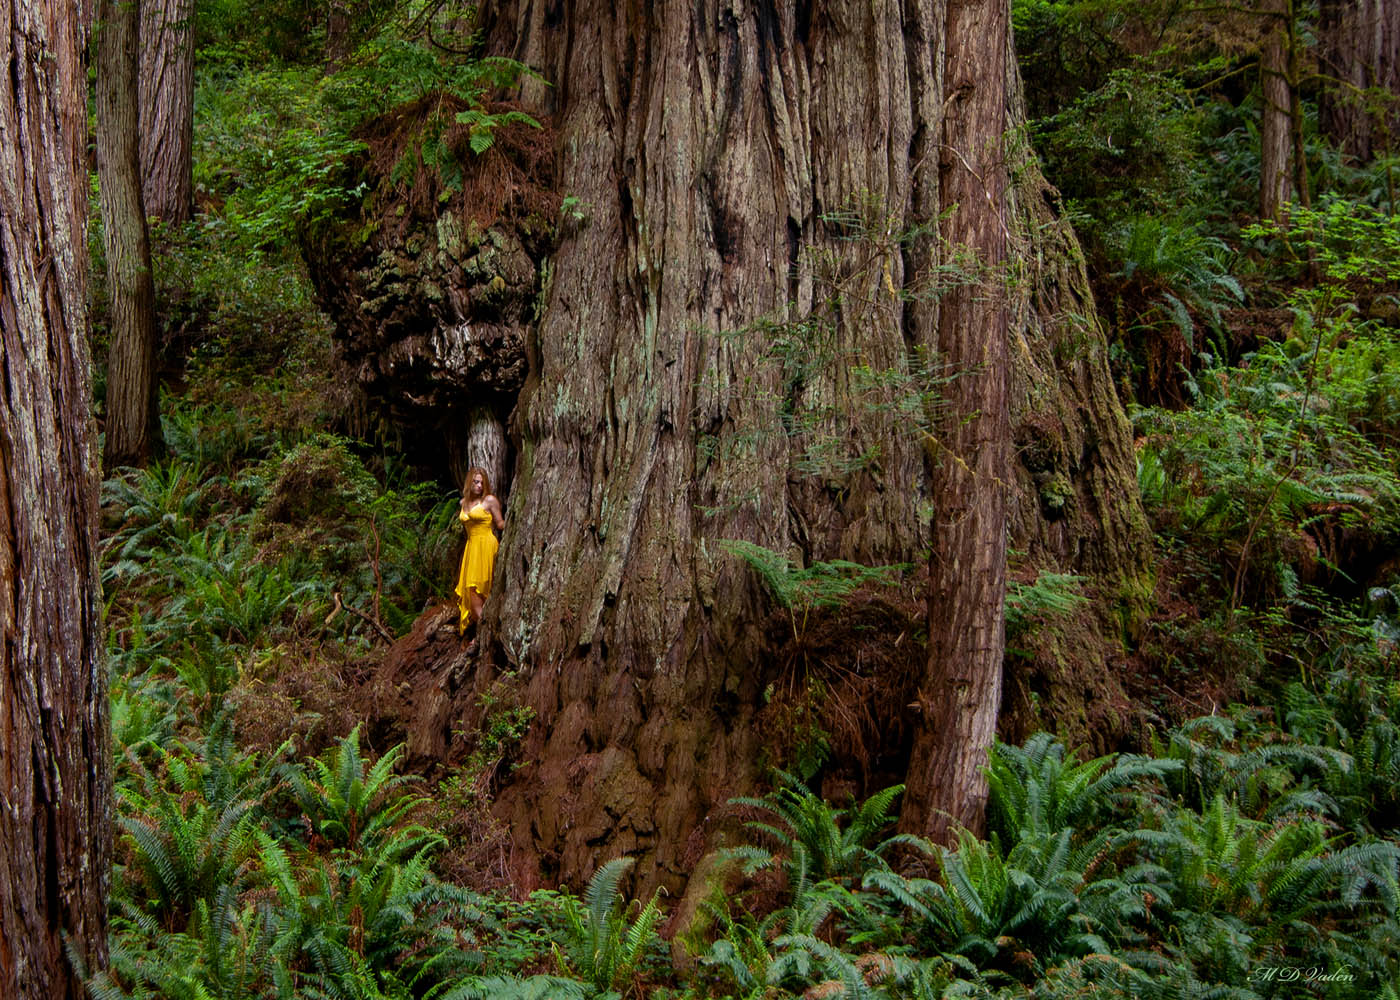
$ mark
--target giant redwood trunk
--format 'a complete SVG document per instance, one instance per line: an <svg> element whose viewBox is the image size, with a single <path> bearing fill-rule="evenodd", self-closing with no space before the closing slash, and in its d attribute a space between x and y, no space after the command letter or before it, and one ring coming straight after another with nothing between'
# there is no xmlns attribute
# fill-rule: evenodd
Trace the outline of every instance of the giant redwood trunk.
<svg viewBox="0 0 1400 1000"><path fill-rule="evenodd" d="M155 371L154 291L146 217L141 185L138 83L140 6L135 0L99 0L97 48L97 160L108 283L110 341L107 378L104 466L145 464L159 435Z"/></svg>
<svg viewBox="0 0 1400 1000"><path fill-rule="evenodd" d="M911 560L928 541L918 508L927 495L921 431L887 406L864 406L854 369L898 374L945 329L974 346L1005 321L966 316L1009 289L1010 412L1034 441L1033 460L1009 471L1011 540L1034 560L1064 571L1103 572L1110 592L1143 584L1145 545L1126 422L1116 402L1072 235L1048 219L1047 192L1033 163L1017 160L1017 187L1008 190L1022 275L944 296L953 258L935 232L950 163L943 136L968 134L966 154L998 174L946 196L960 202L1005 184L999 133L976 138L983 110L962 126L945 122L943 67L986 55L948 52L949 38L977 39L976 7L957 37L946 30L944 3L885 0L794 5L516 0L483 9L490 48L535 66L552 86L526 85L521 100L554 123L558 189L576 198L585 218L566 230L553 258L513 428L520 447L485 636L536 716L518 770L506 780L497 805L512 821L516 860L524 877L579 879L619 852L647 854L661 882L683 877L705 846L727 799L759 781L765 737L754 724L769 679L764 638L754 627L772 605L754 573L719 544L725 538L751 541L802 562L840 558L879 563ZM1104 681L1101 659L1086 679L1072 663L1049 682L1080 692ZM979 607L985 636L996 632L996 607ZM484 667L474 683L481 691L496 674Z"/></svg>
<svg viewBox="0 0 1400 1000"><path fill-rule="evenodd" d="M193 0L140 0L141 36L139 78L139 103L141 175L144 208L149 216L174 225L189 220L192 208L192 165L194 62Z"/></svg>
<svg viewBox="0 0 1400 1000"><path fill-rule="evenodd" d="M79 4L38 4L0 0L0 44L7 70L0 89L0 274L0 541L0 892L0 996L17 1000L78 1000L86 994L64 951L67 946L93 970L105 963L110 804L106 687L102 668L96 566L97 488L85 311L86 117L85 9Z"/></svg>

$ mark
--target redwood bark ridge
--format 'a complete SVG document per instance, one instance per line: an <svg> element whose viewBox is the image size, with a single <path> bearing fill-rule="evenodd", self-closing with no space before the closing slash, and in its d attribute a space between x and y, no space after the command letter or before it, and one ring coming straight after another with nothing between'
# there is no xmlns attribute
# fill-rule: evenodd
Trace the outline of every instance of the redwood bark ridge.
<svg viewBox="0 0 1400 1000"><path fill-rule="evenodd" d="M914 735L901 826L947 844L957 826L980 832L988 788L983 771L995 731L1001 697L1007 540L1007 493L1011 474L1008 393L1008 299L1005 141L1007 106L1006 48L1010 14L1007 0L950 0L947 6L943 137L938 164L942 245L954 265L969 272L941 298L936 346L941 359L952 368L937 440L931 448L934 516L930 577L928 669L919 693L919 718Z"/></svg>
<svg viewBox="0 0 1400 1000"><path fill-rule="evenodd" d="M1323 0L1319 3L1318 56L1322 85L1319 97L1319 122L1322 131L1348 154L1363 164L1395 148L1400 126L1400 6L1385 0Z"/></svg>
<svg viewBox="0 0 1400 1000"><path fill-rule="evenodd" d="M91 415L86 312L86 69L83 59L89 10L82 4L41 5L0 0L1 47L9 72L0 92L0 260L0 537L0 800L0 995L21 1000L77 1000L86 993L64 954L64 937L92 970L105 964L111 799L105 673L102 668L96 557L97 466Z"/></svg>

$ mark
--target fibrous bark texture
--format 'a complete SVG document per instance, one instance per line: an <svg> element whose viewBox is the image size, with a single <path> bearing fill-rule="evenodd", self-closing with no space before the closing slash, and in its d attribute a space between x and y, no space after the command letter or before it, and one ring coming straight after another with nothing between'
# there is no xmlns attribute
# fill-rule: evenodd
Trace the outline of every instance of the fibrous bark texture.
<svg viewBox="0 0 1400 1000"><path fill-rule="evenodd" d="M1007 0L949 0L947 7L942 138L935 150L939 171L940 230L942 253L964 272L939 302L936 345L939 357L952 373L930 445L933 517L930 569L928 668L919 691L919 720L915 727L901 827L947 844L958 827L981 831L987 793L984 769L1001 701L1007 556L1007 496L1011 477L1008 387L1008 300L1005 129L1007 114L1006 57L1010 14Z"/></svg>
<svg viewBox="0 0 1400 1000"><path fill-rule="evenodd" d="M534 65L553 86L525 85L521 102L555 124L559 189L574 197L585 216L553 253L539 321L526 339L531 365L514 417L520 450L486 629L536 715L520 768L505 784L498 807L511 818L523 879L581 879L606 858L625 851L649 854L660 881L683 877L703 849L727 798L757 781L765 737L754 724L770 674L754 623L770 602L753 572L719 545L724 538L751 541L804 563L840 557L872 563L907 561L928 541L918 506L928 496L920 433L900 410L864 402L871 379L887 387L914 373L909 360L939 329L957 259L936 234L944 162L944 4L888 1L812 5L544 3L520 0L484 10L491 49ZM1045 191L1033 163L1017 162L1013 228L1025 277L1008 284L1011 415L1041 448L1004 477L1015 488L1008 520L1013 544L1057 570L1106 573L1112 587L1143 569L1145 546L1126 423L1115 400L1072 236L1046 223ZM1001 151L999 133L970 148ZM1086 680L1071 670L1050 682L1067 685ZM472 689L484 691L494 677L484 668ZM986 30L972 12L968 32Z"/></svg>
<svg viewBox="0 0 1400 1000"><path fill-rule="evenodd" d="M108 283L110 339L107 379L104 466L145 464L159 433L155 372L154 292L146 217L141 188L137 83L140 7L136 0L99 0L97 51L97 159Z"/></svg>
<svg viewBox="0 0 1400 1000"><path fill-rule="evenodd" d="M1319 5L1318 59L1322 82L1319 104L1319 122L1323 132L1349 154L1364 163L1395 148L1400 126L1400 5L1386 0L1323 0Z"/></svg>
<svg viewBox="0 0 1400 1000"><path fill-rule="evenodd" d="M171 224L186 222L192 215L192 145L194 66L193 0L139 0L141 14L139 92L141 183L145 210L149 216Z"/></svg>
<svg viewBox="0 0 1400 1000"><path fill-rule="evenodd" d="M0 996L22 1000L77 1000L86 995L64 952L65 943L93 970L105 963L110 809L106 688L99 658L100 630L96 567L96 476L85 315L86 71L83 55L88 11L81 5L0 2L0 48L7 71L0 86L0 413L0 801Z"/></svg>

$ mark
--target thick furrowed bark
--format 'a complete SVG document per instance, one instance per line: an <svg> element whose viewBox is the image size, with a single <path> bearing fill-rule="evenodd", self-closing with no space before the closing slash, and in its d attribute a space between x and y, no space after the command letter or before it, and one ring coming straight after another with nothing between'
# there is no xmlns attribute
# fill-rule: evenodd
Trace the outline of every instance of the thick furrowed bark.
<svg viewBox="0 0 1400 1000"><path fill-rule="evenodd" d="M110 806L106 688L100 661L100 612L96 581L96 465L90 403L85 306L86 72L82 58L88 11L80 6L0 2L0 48L9 71L0 92L0 280L0 801L0 995L21 1000L76 1000L86 994L63 952L65 938L92 970L105 963Z"/></svg>
<svg viewBox="0 0 1400 1000"><path fill-rule="evenodd" d="M1351 156L1363 163L1395 149L1400 137L1400 7L1385 0L1323 0L1319 4L1318 49L1319 70L1322 75L1319 103L1319 125L1324 134Z"/></svg>
<svg viewBox="0 0 1400 1000"><path fill-rule="evenodd" d="M189 220L193 206L192 153L194 44L193 26L194 0L140 0L142 38L139 80L141 183L145 211L152 217L173 225Z"/></svg>
<svg viewBox="0 0 1400 1000"><path fill-rule="evenodd" d="M860 358L876 368L901 367L907 350L902 323L903 264L895 238L875 247L855 239L825 215L857 206L897 234L905 225L911 114L905 65L914 58L885 42L898 37L902 11L893 3L835 5L810 26L768 7L666 3L647 7L581 4L562 26L536 25L531 42L557 88L563 187L587 206L587 224L556 253L551 296L539 332L539 369L522 402L523 445L502 552L504 595L494 617L509 660L533 669L529 699L540 714L534 751L545 786L627 790L604 805L561 808L535 780L515 783L505 796L528 849L551 844L563 873L575 877L627 845L653 848L672 875L685 871L685 837L730 795L753 785L761 737L749 723L760 704L759 637L745 626L763 614L764 600L751 573L716 544L737 537L807 560L841 556L883 563L909 558L920 534L914 511L920 482L918 444L884 415L856 413L845 430L852 450L880 449L880 490L869 469L805 479L794 470L808 443L783 433L779 404L813 408L843 399L847 367ZM770 344L838 288L819 339L833 361L797 385L786 385ZM829 417L808 434L823 437L837 425Z"/></svg>

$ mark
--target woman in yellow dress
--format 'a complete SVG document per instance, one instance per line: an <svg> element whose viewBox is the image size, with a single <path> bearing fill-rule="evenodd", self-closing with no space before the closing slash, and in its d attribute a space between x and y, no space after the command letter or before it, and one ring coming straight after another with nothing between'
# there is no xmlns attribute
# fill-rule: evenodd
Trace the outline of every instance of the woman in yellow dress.
<svg viewBox="0 0 1400 1000"><path fill-rule="evenodd" d="M485 599L489 596L493 573L493 566L498 544L494 531L504 529L504 519L499 501L491 492L490 483L483 468L473 467L468 471L463 487L459 518L466 525L467 539L461 563L456 591L460 612L459 635L464 633L468 625L479 622Z"/></svg>

